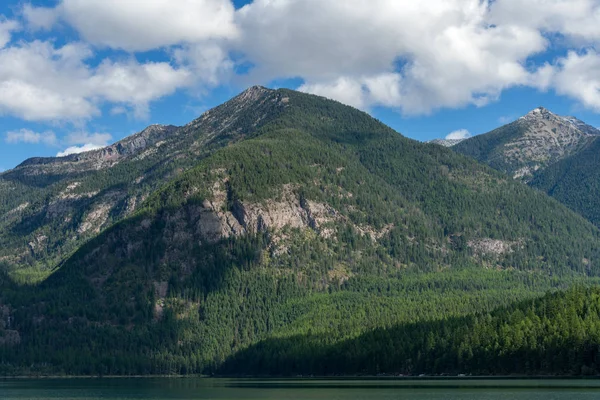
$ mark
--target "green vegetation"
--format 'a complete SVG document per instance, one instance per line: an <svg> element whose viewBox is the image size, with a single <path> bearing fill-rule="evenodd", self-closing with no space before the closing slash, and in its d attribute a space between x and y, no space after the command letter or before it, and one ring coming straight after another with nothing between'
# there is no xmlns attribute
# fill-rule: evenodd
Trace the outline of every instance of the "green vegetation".
<svg viewBox="0 0 600 400"><path fill-rule="evenodd" d="M325 336L316 334L266 340L237 354L225 363L220 372L225 374L280 375L312 374L319 375L344 374L455 374L466 373L478 375L539 374L566 375L596 375L600 373L600 288L578 287L567 291L548 295L540 299L521 302L492 312L478 313L463 317L404 324L391 328L380 328L355 338L335 343Z"/></svg>
<svg viewBox="0 0 600 400"><path fill-rule="evenodd" d="M85 242L99 233L94 229L85 229L86 224L99 225L102 230L127 217L149 195L175 177L218 149L243 139L277 116L284 105L261 100L276 98L278 93L257 89L264 97L248 98L242 95L218 107L184 127L162 127L166 131L156 137L151 135L143 140L148 145L134 153L129 150L131 143L126 140L115 146L125 152L116 164L109 161L101 151L63 158L33 159L25 162L13 170L0 174L0 261L14 278L22 282L37 281L46 277Z"/></svg>
<svg viewBox="0 0 600 400"><path fill-rule="evenodd" d="M513 141L523 135L528 127L520 121L515 121L492 131L486 134L476 136L460 142L451 148L459 153L473 158L481 162L489 165L493 168L505 173L511 174L517 169L523 167L523 160L512 160L507 158L504 154L504 145Z"/></svg>
<svg viewBox="0 0 600 400"><path fill-rule="evenodd" d="M600 142L597 129L579 124L577 129L560 117L545 111L546 115L536 122L517 121L499 128L494 131L465 140L452 147L454 151L473 158L511 176L518 176L532 187L541 190L584 217L597 226L600 226L600 162L597 155L600 150ZM544 129L548 128L543 125L546 118L558 125L562 124L562 139L544 139ZM530 135L528 139L521 142L528 129L538 130L536 134ZM522 146L530 146L529 150L520 153L516 150ZM572 135L570 141L564 138ZM540 152L533 156L536 151Z"/></svg>
<svg viewBox="0 0 600 400"><path fill-rule="evenodd" d="M574 155L560 161L537 173L529 185L543 191L582 215L597 226L600 226L600 162L598 155L600 148L600 139L595 139L581 151Z"/></svg>
<svg viewBox="0 0 600 400"><path fill-rule="evenodd" d="M0 299L2 322L0 329L0 373L133 374L248 372L253 368L253 355L260 351L255 372L270 372L273 365L297 357L300 351L312 351L282 373L307 372L333 348L344 352L332 360L358 360L369 355L345 350L345 346L389 333L392 344L400 326L434 327L442 321L469 321L473 313L496 316L493 310L577 284L584 286L600 283L600 232L591 224L550 198L452 151L406 139L364 113L332 101L287 90L261 91L242 113L226 104L224 110L237 113L239 125L226 125L232 115L211 111L203 123L212 129L209 143L219 143L194 160L195 167L161 182L134 214L98 234L65 258L49 278L34 286L18 286L4 278ZM460 369L469 365L446 363L435 368L416 359L412 372ZM349 366L339 372L372 372L372 363L357 368ZM387 364L394 371L404 371L404 365ZM417 351L419 340L405 351ZM378 352L375 341L367 349Z"/></svg>

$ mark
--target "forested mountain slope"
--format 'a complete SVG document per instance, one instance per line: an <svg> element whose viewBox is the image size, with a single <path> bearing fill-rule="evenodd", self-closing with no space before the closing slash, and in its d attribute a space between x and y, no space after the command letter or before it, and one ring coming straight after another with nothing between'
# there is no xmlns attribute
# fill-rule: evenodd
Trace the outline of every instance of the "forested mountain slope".
<svg viewBox="0 0 600 400"><path fill-rule="evenodd" d="M582 215L596 225L600 227L600 140L596 139L577 153L554 164L536 174L530 182L531 186L543 191Z"/></svg>
<svg viewBox="0 0 600 400"><path fill-rule="evenodd" d="M37 286L17 286L5 278L1 294L0 365L5 373L59 372L77 374L215 373L234 354L264 340L321 335L332 345L367 334L375 329L484 312L576 283L595 284L600 271L600 232L593 225L550 198L450 150L409 140L360 111L320 97L289 91L254 88L240 96L251 96L252 102L235 103L235 113L209 111L199 120L215 133L206 137L218 146L201 150L194 167L176 176L151 193L131 215L98 234L61 263L58 270Z"/></svg>
<svg viewBox="0 0 600 400"><path fill-rule="evenodd" d="M141 132L103 149L59 158L38 158L27 160L16 168L0 175L0 263L16 277L46 277L61 261L89 239L116 222L132 214L147 197L167 180L186 170L217 149L240 140L277 114L278 94L261 87L253 87L225 104L205 113L198 119L183 127L153 125Z"/></svg>
<svg viewBox="0 0 600 400"><path fill-rule="evenodd" d="M325 337L317 335L266 340L235 355L222 366L219 372L223 374L291 376L300 374L323 376L335 374L355 375L360 374L375 375L380 373L410 375L426 374L521 375L599 375L600 368L600 288L589 289L579 287L563 292L547 295L540 299L521 302L486 313L478 313L463 317L398 325L391 328L381 328L352 339L331 344Z"/></svg>
<svg viewBox="0 0 600 400"><path fill-rule="evenodd" d="M600 226L600 158L597 153L600 148L600 131L572 117L560 117L542 108L538 108L516 121L491 132L468 139L452 147L457 152L473 157L534 187L543 191L582 215L597 226Z"/></svg>

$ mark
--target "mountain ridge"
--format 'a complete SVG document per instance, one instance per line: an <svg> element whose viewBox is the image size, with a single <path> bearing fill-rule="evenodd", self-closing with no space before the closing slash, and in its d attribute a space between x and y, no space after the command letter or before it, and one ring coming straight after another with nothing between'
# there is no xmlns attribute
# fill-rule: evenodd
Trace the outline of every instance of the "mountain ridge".
<svg viewBox="0 0 600 400"><path fill-rule="evenodd" d="M0 372L87 374L213 374L244 349L270 339L318 338L331 346L392 326L486 312L578 283L587 285L598 281L600 274L600 230L559 203L482 164L444 148L412 141L361 111L324 98L285 89L272 91L253 88L183 127L177 143L159 147L175 151L168 168L156 175L133 211L104 225L90 224L90 234L69 251L54 255L57 269L36 285L14 285L0 273ZM130 164L126 162L110 168L111 176L135 166L134 174L116 176L118 183L138 174L142 165L154 170L155 154ZM41 229L34 219L16 227L33 229L34 248L57 238L36 239ZM89 190L90 184L106 184L93 175L94 182L84 182L73 190ZM72 224L77 230L85 218ZM64 227L54 226L58 236ZM116 190L110 184L104 192Z"/></svg>
<svg viewBox="0 0 600 400"><path fill-rule="evenodd" d="M259 105L254 108L244 107L261 100L276 100L277 92L255 85L229 101L203 114L183 127L153 125L112 145L94 151L62 157L28 159L18 167L0 174L0 264L4 263L11 270L31 268L35 274L43 270L42 278L55 268L62 257L105 228L131 214L161 182L190 168L199 160L219 148L239 140L257 128L265 116ZM277 107L284 107L286 103L277 103Z"/></svg>
<svg viewBox="0 0 600 400"><path fill-rule="evenodd" d="M470 156L518 179L526 182L532 179L535 172L576 153L593 141L600 135L600 130L596 129L573 117L561 117L542 107L538 107L515 121L494 130L488 133L469 138L452 147L457 152Z"/></svg>
<svg viewBox="0 0 600 400"><path fill-rule="evenodd" d="M575 117L561 117L542 107L538 107L516 121L485 134L468 139L450 148L459 153L472 157L521 181L548 194L582 215L596 225L600 227L600 203L596 200L600 195L600 188L598 184L600 177L596 172L600 169L600 162L596 156L600 141L600 131Z"/></svg>

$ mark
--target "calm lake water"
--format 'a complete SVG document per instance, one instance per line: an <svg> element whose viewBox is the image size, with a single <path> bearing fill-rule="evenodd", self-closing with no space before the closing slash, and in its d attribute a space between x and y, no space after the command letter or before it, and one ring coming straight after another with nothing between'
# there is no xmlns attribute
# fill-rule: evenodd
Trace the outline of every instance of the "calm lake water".
<svg viewBox="0 0 600 400"><path fill-rule="evenodd" d="M336 400L340 399L361 400L397 399L406 400L418 399L447 400L477 399L486 400L506 399L561 400L600 399L600 380L471 380L467 379L445 380L242 380L220 379L158 379L150 378L136 379L117 378L113 379L76 379L0 380L0 400L74 399L83 400L176 399L198 400L219 399L282 399L315 400L319 399Z"/></svg>

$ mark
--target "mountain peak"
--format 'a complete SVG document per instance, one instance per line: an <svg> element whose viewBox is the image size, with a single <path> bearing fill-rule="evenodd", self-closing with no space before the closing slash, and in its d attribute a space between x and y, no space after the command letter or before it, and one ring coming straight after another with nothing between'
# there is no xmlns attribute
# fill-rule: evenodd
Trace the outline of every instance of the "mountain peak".
<svg viewBox="0 0 600 400"><path fill-rule="evenodd" d="M547 109L539 106L520 118L516 122L501 127L485 135L481 135L475 139L467 140L456 147L457 151L473 156L481 161L489 163L493 167L511 174L515 178L527 181L532 178L535 172L574 154L584 147L596 136L600 136L600 131L573 117L565 117L555 114Z"/></svg>
<svg viewBox="0 0 600 400"><path fill-rule="evenodd" d="M266 94L273 92L273 90L267 88L259 85L255 85L250 87L238 95L232 100L245 101L243 100L250 101L255 101L257 100Z"/></svg>
<svg viewBox="0 0 600 400"><path fill-rule="evenodd" d="M587 124L575 117L571 116L560 116L543 107L538 107L519 119L518 120L531 122L550 121L556 124L562 125L571 130L575 130L583 135L591 135L596 136L600 135L600 130Z"/></svg>
<svg viewBox="0 0 600 400"><path fill-rule="evenodd" d="M559 118L558 116L547 109L541 106L532 110L524 116L520 118L521 120L542 119L546 119Z"/></svg>
<svg viewBox="0 0 600 400"><path fill-rule="evenodd" d="M530 112L531 113L538 113L542 114L547 113L552 113L549 110L542 106L540 106Z"/></svg>

